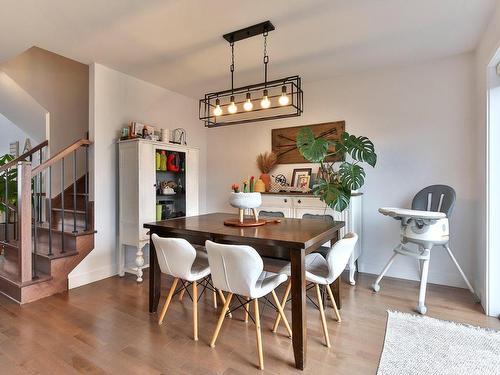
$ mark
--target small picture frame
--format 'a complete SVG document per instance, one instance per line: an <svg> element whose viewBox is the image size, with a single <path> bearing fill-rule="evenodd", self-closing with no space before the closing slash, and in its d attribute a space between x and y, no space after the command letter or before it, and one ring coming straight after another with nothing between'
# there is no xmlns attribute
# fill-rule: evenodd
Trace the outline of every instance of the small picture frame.
<svg viewBox="0 0 500 375"><path fill-rule="evenodd" d="M309 188L309 185L312 172L312 168L299 168L293 170L292 179L292 186L295 187L299 187L303 189ZM307 177L307 185L304 186L306 179L302 177Z"/></svg>
<svg viewBox="0 0 500 375"><path fill-rule="evenodd" d="M311 176L306 175L302 175L298 177L297 187L303 190L307 190L308 189L310 184L310 180Z"/></svg>

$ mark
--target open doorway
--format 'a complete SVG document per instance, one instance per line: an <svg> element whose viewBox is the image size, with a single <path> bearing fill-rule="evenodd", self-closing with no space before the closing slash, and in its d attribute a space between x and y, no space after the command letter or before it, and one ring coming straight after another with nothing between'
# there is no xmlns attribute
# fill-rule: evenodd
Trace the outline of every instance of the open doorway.
<svg viewBox="0 0 500 375"><path fill-rule="evenodd" d="M487 126L488 130L487 143L487 171L488 219L486 267L486 304L485 308L488 315L500 316L500 215L500 49L489 64L487 73L488 87L487 112Z"/></svg>

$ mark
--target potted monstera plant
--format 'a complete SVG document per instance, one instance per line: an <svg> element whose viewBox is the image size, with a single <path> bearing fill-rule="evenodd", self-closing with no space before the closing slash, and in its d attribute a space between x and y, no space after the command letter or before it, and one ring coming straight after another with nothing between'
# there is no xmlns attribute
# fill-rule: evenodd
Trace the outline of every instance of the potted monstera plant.
<svg viewBox="0 0 500 375"><path fill-rule="evenodd" d="M319 163L319 169L317 178L313 188L313 194L317 196L332 209L342 211L348 207L352 191L360 188L364 185L366 173L363 168L364 162L374 168L377 160L374 144L365 136L356 136L343 132L339 140L330 140L320 137L315 137L310 128L302 128L299 132L296 141L299 151L306 160L315 163Z"/></svg>

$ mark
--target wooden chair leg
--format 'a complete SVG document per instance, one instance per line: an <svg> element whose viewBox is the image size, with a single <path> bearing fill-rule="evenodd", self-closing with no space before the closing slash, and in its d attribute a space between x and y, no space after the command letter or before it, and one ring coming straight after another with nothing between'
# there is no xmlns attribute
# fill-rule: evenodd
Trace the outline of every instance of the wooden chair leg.
<svg viewBox="0 0 500 375"><path fill-rule="evenodd" d="M278 314L281 315L281 319L282 318L289 335L289 337L292 337L292 331L289 324L287 319L285 315L281 305L274 290L272 292L272 296L278 310Z"/></svg>
<svg viewBox="0 0 500 375"><path fill-rule="evenodd" d="M193 301L193 336L195 341L198 341L198 285L197 281L193 281L192 285Z"/></svg>
<svg viewBox="0 0 500 375"><path fill-rule="evenodd" d="M259 359L259 367L262 371L264 368L263 356L262 341L261 332L260 317L258 301L258 299L254 299L255 321L256 331L257 347Z"/></svg>
<svg viewBox="0 0 500 375"><path fill-rule="evenodd" d="M223 304L223 306L226 302L226 299L223 293L220 289L216 290L218 291L219 297L220 297ZM229 318L232 318L232 314L230 313L228 314Z"/></svg>
<svg viewBox="0 0 500 375"><path fill-rule="evenodd" d="M185 287L180 291L179 296L178 298L180 302L182 302L185 291Z"/></svg>
<svg viewBox="0 0 500 375"><path fill-rule="evenodd" d="M233 296L233 293L229 293L225 302L222 310L214 333L210 344L211 347L215 347L215 343L219 334L220 330L230 303Z"/></svg>
<svg viewBox="0 0 500 375"><path fill-rule="evenodd" d="M161 325L163 321L165 315L167 311L170 304L171 300L176 288L177 284L179 280L178 278L175 278L173 282L166 300L159 318L158 324Z"/></svg>
<svg viewBox="0 0 500 375"><path fill-rule="evenodd" d="M340 323L341 321L341 317L335 300L333 296L332 289L331 291L330 285L327 284L326 286L329 297L332 303L333 308L335 313L337 322Z"/></svg>
<svg viewBox="0 0 500 375"><path fill-rule="evenodd" d="M249 314L248 313L248 309L250 308L250 304L246 304L244 307L244 322L247 323L248 323ZM246 297L246 301L249 301L250 300L249 297Z"/></svg>
<svg viewBox="0 0 500 375"><path fill-rule="evenodd" d="M282 300L281 305L282 310L284 311L287 299L291 290L291 279L289 279L289 280L286 287L285 293ZM276 333L278 327L281 320L281 314L278 313L276 317L274 325L273 324L272 332Z"/></svg>
<svg viewBox="0 0 500 375"><path fill-rule="evenodd" d="M322 323L323 331L325 337L326 345L329 349L331 347L328 332L326 320L323 305L321 294L321 292L318 284L315 284L316 293L317 297L318 305L320 311L320 315Z"/></svg>
<svg viewBox="0 0 500 375"><path fill-rule="evenodd" d="M218 305L217 304L217 293L214 289L213 294L213 303L214 309L217 309Z"/></svg>

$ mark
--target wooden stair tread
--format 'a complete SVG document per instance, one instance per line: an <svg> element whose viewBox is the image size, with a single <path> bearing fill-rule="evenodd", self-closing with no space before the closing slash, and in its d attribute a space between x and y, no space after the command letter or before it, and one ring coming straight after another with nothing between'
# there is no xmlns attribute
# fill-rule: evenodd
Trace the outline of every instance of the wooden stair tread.
<svg viewBox="0 0 500 375"><path fill-rule="evenodd" d="M86 231L77 225L77 233L73 233L74 228L73 224L65 224L64 227L64 234L69 235L77 237L79 236L93 234L97 232L97 231L91 228L87 230ZM43 222L45 223L38 223L37 225L37 229L40 229L48 231L49 227L53 233L60 235L63 231L61 230L60 225L54 226L54 225L50 228L48 222Z"/></svg>
<svg viewBox="0 0 500 375"><path fill-rule="evenodd" d="M2 278L15 285L19 287L22 287L43 282L47 281L52 279L53 278L49 275L39 271L36 272L37 276L38 277L27 282L22 283L18 274L13 273L5 270L2 268L0 268L0 278Z"/></svg>
<svg viewBox="0 0 500 375"><path fill-rule="evenodd" d="M85 210L73 210L73 208L67 208L65 207L64 209L65 213L71 213L75 212L77 214L85 214ZM62 208L58 207L54 207L53 206L52 211L62 212Z"/></svg>
<svg viewBox="0 0 500 375"><path fill-rule="evenodd" d="M60 248L56 245L52 244L52 255L49 255L49 245L46 243L37 243L36 251L37 255L38 255L51 259L56 259L77 255L78 253L79 252L74 249L66 249L64 253L62 253Z"/></svg>
<svg viewBox="0 0 500 375"><path fill-rule="evenodd" d="M49 248L47 243L41 243L37 242L36 253L39 256L44 257L50 259L57 259L65 257L73 256L78 254L78 251L71 249L67 249L63 254L60 248L56 245L53 244L52 249L52 255L49 255ZM3 241L0 241L0 246L10 246L8 247L19 249L18 242L13 240L7 243Z"/></svg>

